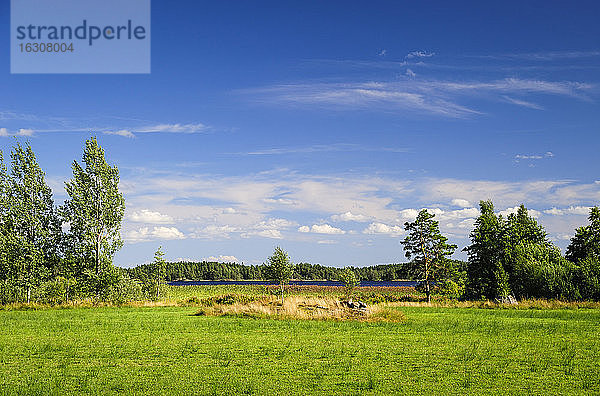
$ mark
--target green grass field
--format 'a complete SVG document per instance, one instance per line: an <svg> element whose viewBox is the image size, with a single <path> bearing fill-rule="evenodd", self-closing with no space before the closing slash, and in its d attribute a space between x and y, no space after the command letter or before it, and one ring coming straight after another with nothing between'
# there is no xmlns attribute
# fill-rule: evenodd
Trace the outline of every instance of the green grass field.
<svg viewBox="0 0 600 396"><path fill-rule="evenodd" d="M568 309L558 310L401 307L407 318L404 323L377 323L252 319L248 318L194 316L195 307L106 307L1 311L0 316L0 394L126 393L145 394L372 394L487 394L491 392L518 394L600 394L600 309Z"/></svg>

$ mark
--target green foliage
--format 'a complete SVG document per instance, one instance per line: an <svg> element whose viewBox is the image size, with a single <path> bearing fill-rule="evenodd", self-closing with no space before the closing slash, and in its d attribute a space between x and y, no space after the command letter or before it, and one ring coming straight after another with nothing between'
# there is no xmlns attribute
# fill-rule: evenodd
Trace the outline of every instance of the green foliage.
<svg viewBox="0 0 600 396"><path fill-rule="evenodd" d="M107 288L103 300L111 302L115 304L121 304L132 301L137 301L145 299L146 295L142 289L142 285L137 280L129 278L126 273L120 272L120 276L117 277L115 282L111 283Z"/></svg>
<svg viewBox="0 0 600 396"><path fill-rule="evenodd" d="M516 246L513 253L513 269L511 275L511 288L517 298L557 298L571 300L579 298L579 294L574 284L575 266L563 257L558 248L542 244L522 243Z"/></svg>
<svg viewBox="0 0 600 396"><path fill-rule="evenodd" d="M24 149L18 142L11 152L11 170L10 175L0 157L0 202L2 206L0 213L0 279L10 280L21 289L26 291L24 299L30 302L33 289L50 277L55 270L59 259L59 252L57 248L60 244L61 236L60 222L54 206L51 189L46 185L44 175L29 144Z"/></svg>
<svg viewBox="0 0 600 396"><path fill-rule="evenodd" d="M457 246L451 244L447 244L447 238L440 233L439 227L439 223L433 219L435 215L429 213L425 208L419 212L415 221L405 223L405 229L409 235L401 242L405 251L405 256L409 259L413 258L411 262L415 272L420 276L423 281L428 300L431 301L431 287L433 283L448 278L452 262L446 257L453 254Z"/></svg>
<svg viewBox="0 0 600 396"><path fill-rule="evenodd" d="M68 235L73 254L80 266L76 271L81 274L86 270L95 272L98 277L112 265L112 257L122 246L122 241L120 235L120 229L125 207L124 199L118 188L119 180L119 172L117 167L108 165L105 159L104 151L98 144L95 137L86 141L83 157L84 168L75 160L72 165L73 177L65 186L69 198L65 202L63 208L63 215L70 228Z"/></svg>
<svg viewBox="0 0 600 396"><path fill-rule="evenodd" d="M164 259L164 254L161 247L159 247L154 256L154 260L148 267L148 271L144 273L141 279L144 285L143 288L147 295L154 300L159 300L161 287L164 282L166 275L166 262Z"/></svg>
<svg viewBox="0 0 600 396"><path fill-rule="evenodd" d="M73 291L77 290L77 284L75 279L69 279L59 276L59 277L43 283L36 292L36 296L35 300L42 303L57 304L62 304L68 302L75 296Z"/></svg>
<svg viewBox="0 0 600 396"><path fill-rule="evenodd" d="M579 291L582 299L600 301L600 257L592 253L588 255L585 259L580 261L577 276Z"/></svg>
<svg viewBox="0 0 600 396"><path fill-rule="evenodd" d="M591 208L590 213L588 218L590 223L589 225L578 228L575 235L571 240L566 252L566 258L575 263L578 263L588 258L588 256L593 255L600 257L600 209L598 206Z"/></svg>
<svg viewBox="0 0 600 396"><path fill-rule="evenodd" d="M276 247L274 252L267 260L269 279L276 282L280 285L282 303L283 299L284 285L288 283L293 273L294 266L290 259L289 255L284 250L278 246Z"/></svg>
<svg viewBox="0 0 600 396"><path fill-rule="evenodd" d="M350 268L346 267L345 269L341 271L339 279L344 283L345 295L346 299L350 299L351 296L354 290L360 283L354 271Z"/></svg>
<svg viewBox="0 0 600 396"><path fill-rule="evenodd" d="M470 236L472 244L466 248L469 258L467 274L466 297L473 299L487 298L492 299L513 294L521 298L532 297L559 298L576 298L578 294L573 282L573 269L571 264L561 256L560 251L548 241L546 233L533 217L529 216L525 205L520 205L516 213L510 214L506 220L494 213L492 201L480 201L481 213Z"/></svg>

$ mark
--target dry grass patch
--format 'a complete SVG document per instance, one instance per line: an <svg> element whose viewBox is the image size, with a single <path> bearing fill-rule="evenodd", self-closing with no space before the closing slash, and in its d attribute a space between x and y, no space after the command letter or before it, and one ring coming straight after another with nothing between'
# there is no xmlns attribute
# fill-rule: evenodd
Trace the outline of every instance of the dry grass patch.
<svg viewBox="0 0 600 396"><path fill-rule="evenodd" d="M201 316L240 316L261 318L312 320L355 320L369 322L401 322L406 318L401 311L383 304L371 306L364 310L351 309L337 298L329 297L291 296L285 298L283 304L277 296L266 296L254 301L245 303L219 304L202 308L196 315Z"/></svg>

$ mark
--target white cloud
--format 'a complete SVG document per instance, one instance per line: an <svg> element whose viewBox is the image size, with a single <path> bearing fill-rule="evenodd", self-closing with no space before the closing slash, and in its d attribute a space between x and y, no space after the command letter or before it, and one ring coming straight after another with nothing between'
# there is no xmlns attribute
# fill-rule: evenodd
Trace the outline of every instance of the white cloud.
<svg viewBox="0 0 600 396"><path fill-rule="evenodd" d="M419 211L415 209L404 209L399 212L399 216L402 220L409 221L413 221L415 220L417 216Z"/></svg>
<svg viewBox="0 0 600 396"><path fill-rule="evenodd" d="M256 231L252 231L240 234L243 238L247 238L253 236L258 236L267 238L278 239L282 239L283 237L280 231L276 229L264 229L266 230Z"/></svg>
<svg viewBox="0 0 600 396"><path fill-rule="evenodd" d="M471 218L469 218L463 220L456 224L452 223L448 223L444 226L448 228L452 228L465 229L470 230L474 228L475 219Z"/></svg>
<svg viewBox="0 0 600 396"><path fill-rule="evenodd" d="M451 201L452 205L457 206L464 208L472 207L473 206L468 200L457 198L456 198Z"/></svg>
<svg viewBox="0 0 600 396"><path fill-rule="evenodd" d="M381 223L371 223L368 227L363 230L363 234L384 234L392 236L398 236L403 234L404 230L401 226L393 225L389 225Z"/></svg>
<svg viewBox="0 0 600 396"><path fill-rule="evenodd" d="M123 129L124 130L110 131L104 131L103 133L105 134L121 136L129 138L135 138L135 136L131 131Z"/></svg>
<svg viewBox="0 0 600 396"><path fill-rule="evenodd" d="M546 214L558 216L567 215L588 215L590 211L591 207L583 206L570 206L570 207L563 209L552 208L547 210L542 211Z"/></svg>
<svg viewBox="0 0 600 396"><path fill-rule="evenodd" d="M238 212L233 208L229 207L228 208L224 208L222 211L223 214L234 214Z"/></svg>
<svg viewBox="0 0 600 396"><path fill-rule="evenodd" d="M544 154L520 155L522 154L515 155L515 160L537 160L545 158L550 158L554 157L554 154L549 151Z"/></svg>
<svg viewBox="0 0 600 396"><path fill-rule="evenodd" d="M328 224L315 224L311 226L313 227L303 226L299 227L297 231L305 233L309 232L323 234L344 234L347 232L339 228L334 227Z"/></svg>
<svg viewBox="0 0 600 396"><path fill-rule="evenodd" d="M319 240L318 239L317 244L337 244L338 242L339 241L329 240Z"/></svg>
<svg viewBox="0 0 600 396"><path fill-rule="evenodd" d="M505 95L501 97L507 101L507 102L520 106L534 109L539 110L543 110L545 109L541 106L534 103L518 99L516 99Z"/></svg>
<svg viewBox="0 0 600 396"><path fill-rule="evenodd" d="M352 221L361 222L368 221L369 217L359 214L353 214L353 213L349 211L338 215L332 215L331 218L334 221Z"/></svg>
<svg viewBox="0 0 600 396"><path fill-rule="evenodd" d="M328 224L324 224L318 225L316 224L311 227L311 231L314 233L327 234L344 234L347 233L343 230L339 228L334 227Z"/></svg>
<svg viewBox="0 0 600 396"><path fill-rule="evenodd" d="M30 129L25 129L21 128L21 130L20 128L16 134L18 136L31 136L34 134L34 130Z"/></svg>
<svg viewBox="0 0 600 396"><path fill-rule="evenodd" d="M514 99L506 95L526 95L531 94L554 95L589 100L588 92L592 92L595 86L591 84L571 81L551 81L510 78L499 80L469 81L464 82L437 80L431 80L409 78L399 81L381 81L334 83L312 83L279 85L241 91L242 93L252 95L256 101L277 105L302 104L346 110L365 109L388 111L403 111L407 114L418 112L448 117L461 118L482 114L482 112L458 103L463 99L474 98L495 101L507 101L507 98L512 99L512 103L531 107L536 105L531 103Z"/></svg>
<svg viewBox="0 0 600 396"><path fill-rule="evenodd" d="M175 227L168 227L161 226L157 227L153 227L151 230L149 227L143 227L136 230L129 231L126 235L125 238L126 241L131 243L142 242L153 240L164 240L185 239L185 235Z"/></svg>
<svg viewBox="0 0 600 396"><path fill-rule="evenodd" d="M378 54L378 56L382 57L385 56L387 51L385 50L387 49L382 49Z"/></svg>
<svg viewBox="0 0 600 396"><path fill-rule="evenodd" d="M501 216L506 217L511 214L516 214L519 208L519 206L514 206L516 207L511 207L504 210L498 212L498 214L503 215ZM528 215L534 218L538 218L541 214L542 213L538 211L533 209L527 209L527 211Z"/></svg>
<svg viewBox="0 0 600 396"><path fill-rule="evenodd" d="M192 237L202 239L226 239L230 238L230 234L235 233L241 231L238 228L227 225L209 225L202 228L196 229L192 235Z"/></svg>
<svg viewBox="0 0 600 396"><path fill-rule="evenodd" d="M181 124L177 123L175 124L161 124L143 127L134 129L134 132L141 133L156 133L160 132L183 133L195 133L204 131L209 128L202 123L188 124Z"/></svg>
<svg viewBox="0 0 600 396"><path fill-rule="evenodd" d="M479 216L477 208L456 206L456 210L443 210L432 204L460 199L471 203L492 198L498 211L524 202L528 206L565 210L570 206L587 207L591 203L600 201L600 183L581 183L565 180L534 180L519 182L427 178L415 180L406 180L389 177L301 175L283 170L240 177L211 177L195 174L166 173L162 170L122 180L128 206L135 208L152 208L151 211L169 215L177 219L178 228L194 231L185 236L192 238L214 239L247 237L300 237L296 232L285 233L290 230L301 232L313 232L312 223L301 226L294 222L307 216L317 219L329 219L329 227L340 225L331 221L365 217L369 223L386 225L397 233L404 221L414 221L420 207L434 206L432 211L442 227L450 222L458 232L462 220ZM572 212L565 212L565 216L545 216L544 222L549 234L568 233L581 223L580 219L568 217ZM297 204L282 207L265 202L266 198L283 196ZM188 199L184 205L176 201L183 196ZM406 203L418 206L401 209ZM235 208L235 213L229 213L228 207ZM375 226L371 231L383 230Z"/></svg>
<svg viewBox="0 0 600 396"><path fill-rule="evenodd" d="M435 53L431 52L429 53L425 51L413 51L406 55L407 60L408 59L415 58L426 58L431 57L435 55Z"/></svg>
<svg viewBox="0 0 600 396"><path fill-rule="evenodd" d="M218 256L211 256L204 258L201 259L201 261L214 262L240 263L240 260L234 256L230 255L220 255Z"/></svg>
<svg viewBox="0 0 600 396"><path fill-rule="evenodd" d="M7 128L0 128L0 137L6 137L11 136L8 133L8 132Z"/></svg>
<svg viewBox="0 0 600 396"><path fill-rule="evenodd" d="M289 228L297 225L297 223L286 219L276 218L271 218L264 221L258 223L253 227L260 230L266 230L273 229L277 230L280 229Z"/></svg>
<svg viewBox="0 0 600 396"><path fill-rule="evenodd" d="M416 73L411 70L412 69L407 68L405 74L407 76L411 78L412 78L416 77Z"/></svg>
<svg viewBox="0 0 600 396"><path fill-rule="evenodd" d="M436 216L438 220L451 220L464 218L477 217L479 214L479 210L476 208L466 208L458 210L446 211Z"/></svg>
<svg viewBox="0 0 600 396"><path fill-rule="evenodd" d="M174 222L170 216L163 214L159 212L154 212L146 209L142 209L142 210L132 213L129 217L130 220L136 222L148 223L159 224L170 224Z"/></svg>

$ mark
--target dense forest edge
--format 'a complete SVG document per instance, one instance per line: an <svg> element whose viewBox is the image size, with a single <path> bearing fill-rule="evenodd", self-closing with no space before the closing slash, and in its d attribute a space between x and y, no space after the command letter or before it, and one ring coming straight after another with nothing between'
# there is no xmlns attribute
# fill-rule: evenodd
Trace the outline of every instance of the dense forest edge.
<svg viewBox="0 0 600 396"><path fill-rule="evenodd" d="M268 264L254 265L246 265L242 263L204 261L198 262L188 261L166 262L166 269L165 280L169 282L187 280L270 280L270 268ZM392 263L361 267L348 266L356 275L359 281L384 281L407 280L419 280L418 274L414 272L412 263ZM290 280L320 280L339 281L343 268L301 262L294 265ZM130 277L138 279L148 275L152 270L152 264L144 264L131 268L124 269ZM453 265L466 276L467 261L453 260Z"/></svg>
<svg viewBox="0 0 600 396"><path fill-rule="evenodd" d="M279 247L262 265L245 265L236 263L184 262L167 263L161 248L157 250L151 263L128 269L113 265L114 254L123 247L120 231L125 209L125 199L119 189L119 170L106 162L104 151L93 137L86 141L81 162L72 161L72 179L65 182L67 198L62 205L55 205L50 187L29 143L24 146L17 142L10 154L10 167L6 166L0 151L0 304L37 302L55 304L82 300L119 302L160 299L167 281L179 280L268 279L280 285L283 299L283 286L291 280L340 280L349 288L357 286L360 280L418 280L417 289L426 294L428 302L436 294L455 299L508 301L536 298L570 301L600 300L600 208L590 207L588 224L577 228L564 255L549 238L545 230L522 203L516 212L504 217L496 212L490 200L480 202L480 213L470 234L470 245L464 248L469 261L450 259L458 248L441 233L434 214L423 208L414 221L404 223L405 238L400 242L407 262L363 267L336 268L300 262L294 265L287 253Z"/></svg>

